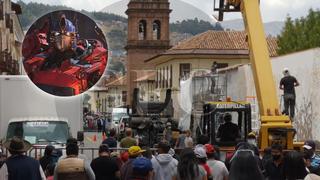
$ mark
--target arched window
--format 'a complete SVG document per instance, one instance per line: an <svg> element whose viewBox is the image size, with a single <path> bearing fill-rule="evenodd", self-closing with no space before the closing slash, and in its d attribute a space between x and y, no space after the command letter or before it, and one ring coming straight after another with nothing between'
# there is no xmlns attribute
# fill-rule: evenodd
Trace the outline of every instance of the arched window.
<svg viewBox="0 0 320 180"><path fill-rule="evenodd" d="M139 40L144 40L146 39L147 31L147 24L146 20L140 20L139 25L139 35L138 33L139 37Z"/></svg>
<svg viewBox="0 0 320 180"><path fill-rule="evenodd" d="M161 22L159 20L155 20L153 23L153 40L160 40L161 36Z"/></svg>

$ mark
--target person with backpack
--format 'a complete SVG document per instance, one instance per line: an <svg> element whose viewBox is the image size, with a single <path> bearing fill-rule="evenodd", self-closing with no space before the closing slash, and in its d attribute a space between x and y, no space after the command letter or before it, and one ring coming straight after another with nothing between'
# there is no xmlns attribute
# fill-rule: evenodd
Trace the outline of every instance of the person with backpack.
<svg viewBox="0 0 320 180"><path fill-rule="evenodd" d="M153 169L152 164L150 159L143 157L139 157L135 159L132 164L132 174L130 180L153 180Z"/></svg>
<svg viewBox="0 0 320 180"><path fill-rule="evenodd" d="M120 170L120 179L123 180L132 180L131 178L133 171L133 162L136 158L140 157L143 152L145 152L145 150L143 150L138 146L131 146L128 150L129 159L124 163Z"/></svg>

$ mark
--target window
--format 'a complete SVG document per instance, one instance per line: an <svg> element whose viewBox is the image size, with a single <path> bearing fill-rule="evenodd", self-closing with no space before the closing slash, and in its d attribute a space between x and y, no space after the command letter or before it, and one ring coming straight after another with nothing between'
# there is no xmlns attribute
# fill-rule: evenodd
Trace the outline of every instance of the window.
<svg viewBox="0 0 320 180"><path fill-rule="evenodd" d="M155 20L153 23L153 40L160 40L161 36L161 22L159 20Z"/></svg>
<svg viewBox="0 0 320 180"><path fill-rule="evenodd" d="M172 87L172 73L173 73L172 69L172 65L170 65L170 76L169 81L170 79L170 85L168 86Z"/></svg>
<svg viewBox="0 0 320 180"><path fill-rule="evenodd" d="M169 85L169 68L167 65L166 70L166 86L168 89Z"/></svg>
<svg viewBox="0 0 320 180"><path fill-rule="evenodd" d="M139 23L139 40L144 40L146 39L147 31L147 24L146 20L141 20Z"/></svg>
<svg viewBox="0 0 320 180"><path fill-rule="evenodd" d="M185 79L189 78L190 73L191 69L191 65L188 63L184 63L186 64L180 64L180 79Z"/></svg>
<svg viewBox="0 0 320 180"><path fill-rule="evenodd" d="M162 87L165 88L165 70L163 66L162 71L162 81L161 84L162 82Z"/></svg>
<svg viewBox="0 0 320 180"><path fill-rule="evenodd" d="M156 81L155 79L156 88L158 88L158 83L159 77L158 79L159 72L157 68L156 70Z"/></svg>
<svg viewBox="0 0 320 180"><path fill-rule="evenodd" d="M3 8L3 1L0 1L0 20L3 20L4 13Z"/></svg>
<svg viewBox="0 0 320 180"><path fill-rule="evenodd" d="M127 91L122 91L122 102L125 103L126 103L127 99Z"/></svg>
<svg viewBox="0 0 320 180"><path fill-rule="evenodd" d="M162 88L162 69L160 67L159 72L159 88Z"/></svg>

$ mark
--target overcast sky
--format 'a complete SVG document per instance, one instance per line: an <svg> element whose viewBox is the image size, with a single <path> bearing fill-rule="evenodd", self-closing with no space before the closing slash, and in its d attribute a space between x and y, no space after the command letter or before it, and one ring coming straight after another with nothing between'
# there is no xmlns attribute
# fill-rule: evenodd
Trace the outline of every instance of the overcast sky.
<svg viewBox="0 0 320 180"><path fill-rule="evenodd" d="M263 20L264 22L275 21L282 21L286 19L287 14L294 18L305 16L310 8L316 9L320 9L320 0L261 0L261 8ZM26 2L33 1L46 3L53 4L61 4L72 7L79 10L84 9L90 11L99 11L106 6L121 0L22 0ZM189 3L202 10L212 17L213 13L213 0L182 0L182 1ZM241 18L240 13L228 13L225 15L225 19L237 19ZM171 0L169 1L175 1Z"/></svg>

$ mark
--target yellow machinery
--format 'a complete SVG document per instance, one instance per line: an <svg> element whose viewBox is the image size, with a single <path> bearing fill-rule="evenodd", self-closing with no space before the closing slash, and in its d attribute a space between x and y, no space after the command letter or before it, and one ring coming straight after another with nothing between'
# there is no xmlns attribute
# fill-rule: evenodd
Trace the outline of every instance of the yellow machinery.
<svg viewBox="0 0 320 180"><path fill-rule="evenodd" d="M301 143L294 143L293 138L295 134L290 118L280 114L278 101L276 93L276 87L273 78L271 65L261 16L259 5L259 0L220 0L218 8L214 9L219 12L219 21L223 21L223 12L235 12L239 11L242 12L246 31L247 32L250 56L250 60L252 68L255 84L256 92L258 100L261 122L261 127L259 135L259 139L260 149L263 149L275 143L281 143L287 149L292 149L301 147Z"/></svg>

